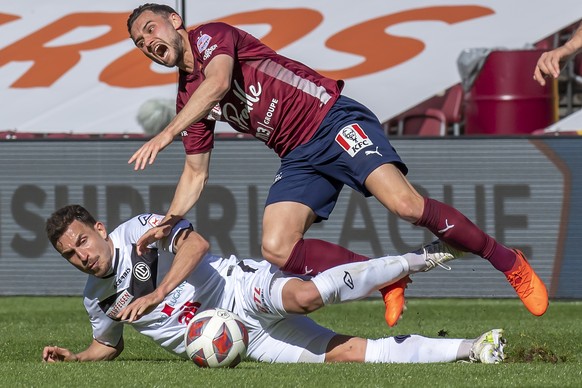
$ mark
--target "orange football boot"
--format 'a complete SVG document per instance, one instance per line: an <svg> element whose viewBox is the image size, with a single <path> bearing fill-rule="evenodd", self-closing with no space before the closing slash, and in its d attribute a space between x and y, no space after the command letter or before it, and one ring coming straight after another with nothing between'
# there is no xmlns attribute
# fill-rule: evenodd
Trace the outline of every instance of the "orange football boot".
<svg viewBox="0 0 582 388"><path fill-rule="evenodd" d="M517 257L516 262L512 270L504 273L508 281L515 290L525 306L534 316L541 316L546 312L549 303L547 290L545 285L535 272L528 262L523 253L517 249L513 249Z"/></svg>
<svg viewBox="0 0 582 388"><path fill-rule="evenodd" d="M392 327L396 325L402 314L405 302L404 291L408 284L413 282L408 275L393 283L385 287L380 290L385 304L385 319L388 325Z"/></svg>

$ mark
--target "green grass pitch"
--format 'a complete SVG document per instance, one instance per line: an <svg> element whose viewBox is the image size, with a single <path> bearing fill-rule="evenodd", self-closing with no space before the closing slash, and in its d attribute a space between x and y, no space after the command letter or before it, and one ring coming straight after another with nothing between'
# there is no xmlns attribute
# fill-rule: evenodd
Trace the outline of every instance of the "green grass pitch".
<svg viewBox="0 0 582 388"><path fill-rule="evenodd" d="M125 329L125 352L114 362L45 364L40 361L44 345L59 345L75 351L83 350L91 341L90 326L80 297L0 297L0 387L182 387L189 386L212 387L480 387L582 387L582 302L553 301L544 317L532 317L518 300L464 299L410 299L403 318L395 329L388 328L383 320L383 304L377 299L327 307L311 315L316 321L341 333L373 338L391 335L413 333L433 337L472 338L491 328L503 327L508 341L506 363L497 365L457 363L442 364L268 364L246 361L232 369L201 369L162 350L130 328Z"/></svg>

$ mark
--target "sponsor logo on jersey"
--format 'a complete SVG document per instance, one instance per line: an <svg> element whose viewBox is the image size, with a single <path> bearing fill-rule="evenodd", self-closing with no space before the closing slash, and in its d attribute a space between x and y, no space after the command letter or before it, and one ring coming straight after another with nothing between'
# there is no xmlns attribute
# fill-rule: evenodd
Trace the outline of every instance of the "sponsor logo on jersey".
<svg viewBox="0 0 582 388"><path fill-rule="evenodd" d="M115 282L114 284L114 288L117 288L126 278L130 272L130 269L128 268L127 267L124 271Z"/></svg>
<svg viewBox="0 0 582 388"><path fill-rule="evenodd" d="M150 268L146 263L142 262L137 262L133 268L133 270L134 278L142 282L149 280L151 276L151 272Z"/></svg>
<svg viewBox="0 0 582 388"><path fill-rule="evenodd" d="M117 316L121 310L130 304L134 297L130 293L128 290L124 290L115 295L115 298L112 304L104 311L107 316L114 320L118 320Z"/></svg>
<svg viewBox="0 0 582 388"><path fill-rule="evenodd" d="M359 125L354 123L342 128L335 138L336 142L352 157L365 148L373 145L373 143Z"/></svg>
<svg viewBox="0 0 582 388"><path fill-rule="evenodd" d="M201 306L200 302L196 302L186 301L180 308L181 313L179 317L178 318L178 322L187 325L193 317L194 317Z"/></svg>
<svg viewBox="0 0 582 388"><path fill-rule="evenodd" d="M162 307L161 313L167 315L168 317L171 316L171 315L175 308L171 306L166 303L163 308Z"/></svg>
<svg viewBox="0 0 582 388"><path fill-rule="evenodd" d="M167 301L167 302L170 306L174 307L178 304L180 297L185 289L186 283L187 282L183 282L178 286L166 297Z"/></svg>
<svg viewBox="0 0 582 388"><path fill-rule="evenodd" d="M266 306L264 299L264 295L263 290L262 288L255 287L253 290L253 298L255 305L259 311L266 313L272 313Z"/></svg>
<svg viewBox="0 0 582 388"><path fill-rule="evenodd" d="M186 137L188 136L188 132L185 130L184 130L180 132L180 136L182 137Z"/></svg>
<svg viewBox="0 0 582 388"><path fill-rule="evenodd" d="M283 178L283 174L284 173L280 172L279 173L278 172L274 178L273 183L273 184L277 182Z"/></svg>
<svg viewBox="0 0 582 388"><path fill-rule="evenodd" d="M209 35L205 34L201 34L197 39L196 44L199 53L202 53L208 46L210 42L211 38Z"/></svg>
<svg viewBox="0 0 582 388"><path fill-rule="evenodd" d="M274 129L270 124L272 118L276 110L278 102L278 99L273 98L268 108L264 119L262 123L258 123L255 136L259 139L265 142L268 142L271 135L271 133Z"/></svg>
<svg viewBox="0 0 582 388"><path fill-rule="evenodd" d="M217 48L217 47L216 43L209 48L204 51L203 60L207 60L211 55L213 51Z"/></svg>
<svg viewBox="0 0 582 388"><path fill-rule="evenodd" d="M224 104L222 112L225 120L234 124L235 128L245 132L249 132L250 125L249 124L250 113L253 109L255 104L260 101L260 97L262 93L262 87L260 83L248 86L248 93L235 79L234 84L233 93L240 103L240 110L234 103L228 103Z"/></svg>

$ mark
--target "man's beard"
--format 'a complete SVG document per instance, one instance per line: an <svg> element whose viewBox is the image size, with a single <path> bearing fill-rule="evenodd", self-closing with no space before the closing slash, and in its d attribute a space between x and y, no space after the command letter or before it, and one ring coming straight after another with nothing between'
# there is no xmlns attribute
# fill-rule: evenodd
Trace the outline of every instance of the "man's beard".
<svg viewBox="0 0 582 388"><path fill-rule="evenodd" d="M176 55L176 57L172 64L170 63L164 65L168 67L173 67L177 66L177 64L182 62L184 57L183 42L181 37L180 34L176 33L177 34L173 37L172 38L170 43L169 41L169 46L173 49Z"/></svg>

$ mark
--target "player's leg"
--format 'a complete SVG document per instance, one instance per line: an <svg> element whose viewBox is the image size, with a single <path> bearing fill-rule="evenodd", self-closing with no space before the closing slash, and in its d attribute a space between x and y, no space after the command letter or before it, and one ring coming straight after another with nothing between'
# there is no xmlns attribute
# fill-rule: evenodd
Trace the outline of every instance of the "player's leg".
<svg viewBox="0 0 582 388"><path fill-rule="evenodd" d="M432 269L458 257L462 253L439 241L425 245L422 249L399 256L386 256L362 262L349 263L334 267L322 272L306 281L299 278L277 278L270 286L271 293L269 299L274 311L278 311L282 315L290 313L298 313L307 314L325 305L357 300L367 297L374 291L396 282L409 274Z"/></svg>
<svg viewBox="0 0 582 388"><path fill-rule="evenodd" d="M283 306L285 311L295 313L307 313L328 304L340 303L365 298L373 292L402 278L409 274L409 263L401 256L394 256L369 260L365 262L350 263L331 268L319 274L308 281L295 280L287 282L283 290Z"/></svg>
<svg viewBox="0 0 582 388"><path fill-rule="evenodd" d="M290 273L302 275L314 275L340 264L367 261L368 257L357 254L336 244L316 239L303 239L303 234L313 222L314 214L309 207L299 203L286 201L274 203L267 206L265 210L263 224L263 255L270 262L278 266L283 270ZM386 305L392 307L386 309L386 320L390 326L394 326L400 318L404 303L404 289L411 280L406 276L380 289Z"/></svg>
<svg viewBox="0 0 582 388"><path fill-rule="evenodd" d="M319 325L306 316L291 316L280 321L275 325L267 327L258 334L247 355L252 359L263 362L280 363L365 362L370 363L427 363L465 361L488 363L501 363L504 359L502 330L492 330L475 339L461 339L429 338L418 335L408 335L375 339L366 339L352 336L340 335Z"/></svg>
<svg viewBox="0 0 582 388"><path fill-rule="evenodd" d="M270 204L265 208L263 220L263 231L262 248L263 256L271 263L278 266L287 272L300 275L314 275L334 266L346 263L368 260L370 258L355 253L336 244L317 239L303 239L304 234L316 218L315 213L306 205L296 202L285 201Z"/></svg>
<svg viewBox="0 0 582 388"><path fill-rule="evenodd" d="M289 315L282 319L280 316L271 318L260 314L256 318L261 320L260 328L253 333L253 341L249 345L247 352L248 357L257 361L273 363L323 363L325 360L327 345L336 334L330 329L322 327L305 315Z"/></svg>
<svg viewBox="0 0 582 388"><path fill-rule="evenodd" d="M263 217L262 253L266 260L292 274L307 274L314 275L336 265L352 262L368 260L366 256L359 255L336 244L317 239L303 239L304 234L313 223L328 218L335 204L343 184L332 179L328 179L302 163L303 157L296 160L291 157L283 159L281 167L277 174L280 178L272 185L267 199Z"/></svg>
<svg viewBox="0 0 582 388"><path fill-rule="evenodd" d="M248 357L257 361L273 363L308 363L341 362L401 363L406 362L443 362L459 360L469 360L475 340L430 339L416 335L384 338L373 340L336 334L331 330L319 325L308 317L303 315L288 315L283 318L273 315L258 314L256 324L252 325L252 340L247 351ZM493 349L484 339L479 341L479 353L493 353ZM256 318L251 318L254 323ZM496 354L500 354L497 349Z"/></svg>
<svg viewBox="0 0 582 388"><path fill-rule="evenodd" d="M327 219L334 207L343 184L339 180L315 170L314 164L333 165L335 156L331 154L330 159L313 160L312 156L318 153L322 139L317 137L309 143L296 149L282 159L280 168L267 198L263 221L263 231L262 248L263 256L270 262L293 274L316 274L336 265L367 260L368 258L350 251L338 245L316 239L303 239L304 232L315 222ZM405 278L380 290L386 305L386 320L390 326L395 325L401 314L404 303L404 289L411 279ZM330 134L322 132L317 135L325 139ZM328 133L332 126L326 126Z"/></svg>
<svg viewBox="0 0 582 388"><path fill-rule="evenodd" d="M470 350L474 341L461 339L429 338L417 335L410 335L382 338L373 340L342 335L337 335L329 342L325 362L357 362L380 363L420 363L451 362L461 360L470 360Z"/></svg>
<svg viewBox="0 0 582 388"><path fill-rule="evenodd" d="M271 263L279 267L283 267L286 263L298 241L302 240L305 233L316 219L316 216L310 207L298 202L283 201L270 204L265 207L263 218L263 222L262 251L263 257Z"/></svg>
<svg viewBox="0 0 582 388"><path fill-rule="evenodd" d="M433 199L421 197L407 180L398 168L391 164L384 164L375 169L368 177L365 182L366 188L388 209L400 217L416 225L425 227L443 241L461 250L478 255L490 261L495 268L504 273L530 312L535 315L541 315L546 311L548 304L548 297L546 287L531 267L521 252L506 247L484 232L460 212L452 207Z"/></svg>
<svg viewBox="0 0 582 388"><path fill-rule="evenodd" d="M510 249L498 243L457 210L450 206L435 200L420 196L405 177L407 169L386 137L378 120L369 110L355 101L344 98L338 102L347 106L342 115L354 121L350 122L340 121L336 127L337 135L333 138L335 144L330 143L330 148L340 152L331 164L322 165L322 172L350 186L366 195L373 195L389 210L401 218L418 226L423 226L435 234L438 238L459 249L476 254L490 261L494 267L504 273L530 312L536 315L543 315L548 305L548 300L546 287L533 270L521 252Z"/></svg>
<svg viewBox="0 0 582 388"><path fill-rule="evenodd" d="M249 319L247 311L254 311L251 323L246 322L252 329L253 342L249 347L249 356L255 360L273 362L440 362L460 360L468 360L486 362L501 362L503 358L503 347L502 330L492 330L473 340L449 339L431 339L416 335L368 340L350 336L339 335L330 330L319 325L306 316L296 314L316 309L323 304L322 298L317 295L320 291L314 286L314 282L291 277L283 277L281 271L264 276L253 274L257 280L252 284L266 293L260 299L266 303L261 310L257 310L253 305L241 315ZM431 256L429 262L413 253L407 260L409 266L422 270L430 269L439 262L439 256ZM295 308L288 303L299 295L312 299L312 306L307 309L303 303ZM351 289L351 287L372 290L373 286L361 286L359 276L343 278L357 279L354 283L348 281L339 287ZM401 258L391 265L397 267L385 272L393 272L392 276L399 277L403 271L396 268L405 265ZM364 263L347 264L341 267L362 267L382 260L375 259ZM383 269L374 267L375 272Z"/></svg>
<svg viewBox="0 0 582 388"><path fill-rule="evenodd" d="M300 147L303 152L303 157L311 162L314 169L329 179L333 179L348 185L366 196L372 196L364 184L366 177L380 165L392 162L404 171L408 170L397 153L387 140L375 115L362 105L346 97L342 96L333 106L316 134L316 141L312 147L309 143ZM380 290L386 307L385 318L389 326L394 326L400 317L404 306L404 290L411 279L406 277ZM367 129L371 128L370 134ZM325 148L325 152L320 151Z"/></svg>
<svg viewBox="0 0 582 388"><path fill-rule="evenodd" d="M475 339L461 339L429 338L418 335L407 335L370 340L366 342L365 362L380 363L422 363L464 361L487 363L500 363L505 359L504 350L505 341L502 335L504 330L494 329Z"/></svg>

